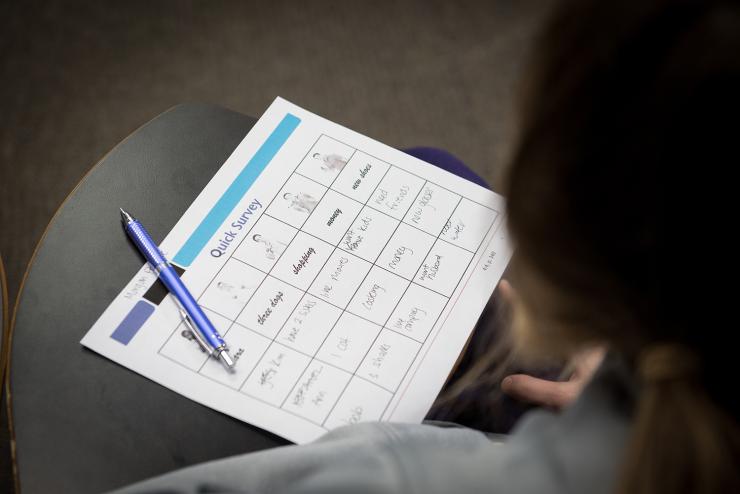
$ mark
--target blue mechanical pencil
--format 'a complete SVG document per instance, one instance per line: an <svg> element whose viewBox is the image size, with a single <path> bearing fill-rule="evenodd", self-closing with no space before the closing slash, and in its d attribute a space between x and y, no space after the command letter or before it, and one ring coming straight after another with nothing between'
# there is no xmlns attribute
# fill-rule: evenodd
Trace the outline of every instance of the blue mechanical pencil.
<svg viewBox="0 0 740 494"><path fill-rule="evenodd" d="M225 342L184 284L171 264L164 256L141 223L121 208L121 218L127 233L148 262L157 273L160 279L179 304L181 315L185 321L194 337L206 353L222 362L229 371L233 370L235 364L228 352L228 348Z"/></svg>

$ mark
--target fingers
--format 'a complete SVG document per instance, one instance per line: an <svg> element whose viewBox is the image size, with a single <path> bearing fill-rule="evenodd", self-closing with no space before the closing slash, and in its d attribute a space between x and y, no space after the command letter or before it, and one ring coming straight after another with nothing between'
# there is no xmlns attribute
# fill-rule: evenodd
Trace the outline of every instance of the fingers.
<svg viewBox="0 0 740 494"><path fill-rule="evenodd" d="M606 346L596 346L583 351L574 357L574 369L572 379L579 380L588 380L595 372L601 364L606 353Z"/></svg>
<svg viewBox="0 0 740 494"><path fill-rule="evenodd" d="M517 374L506 377L502 382L501 386L504 393L520 400L535 404L552 408L559 409L571 403L578 395L580 388L577 383L569 382L561 382L545 380L522 374Z"/></svg>
<svg viewBox="0 0 740 494"><path fill-rule="evenodd" d="M531 403L557 409L563 408L575 400L591 378L602 362L606 351L606 347L593 347L578 354L573 360L573 371L568 381L549 381L522 374L509 376L503 380L501 386L503 392L515 398Z"/></svg>
<svg viewBox="0 0 740 494"><path fill-rule="evenodd" d="M499 283L499 290L501 295L507 304L513 304L515 296L515 292L509 281L503 278Z"/></svg>

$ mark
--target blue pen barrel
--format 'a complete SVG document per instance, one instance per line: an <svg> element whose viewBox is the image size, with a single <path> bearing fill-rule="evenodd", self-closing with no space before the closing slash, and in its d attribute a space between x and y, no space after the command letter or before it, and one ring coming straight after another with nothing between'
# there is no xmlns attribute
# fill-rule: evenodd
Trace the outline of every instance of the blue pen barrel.
<svg viewBox="0 0 740 494"><path fill-rule="evenodd" d="M197 327L203 330L202 335L212 348L217 349L225 344L218 332L187 289L185 287L182 281L172 266L168 264L159 274L160 278L165 285L176 297L180 302Z"/></svg>
<svg viewBox="0 0 740 494"><path fill-rule="evenodd" d="M187 289L175 270L166 259L149 235L145 228L137 221L133 221L125 227L132 240L144 255L147 261L158 274L160 279L168 289L182 305L185 311L193 321L197 328L201 329L202 336L214 350L226 344L216 329Z"/></svg>
<svg viewBox="0 0 740 494"><path fill-rule="evenodd" d="M153 241L144 227L138 221L134 221L125 226L125 228L130 237L137 247L143 254L151 266L156 270L158 270L160 266L169 264L161 252L156 246L157 244Z"/></svg>

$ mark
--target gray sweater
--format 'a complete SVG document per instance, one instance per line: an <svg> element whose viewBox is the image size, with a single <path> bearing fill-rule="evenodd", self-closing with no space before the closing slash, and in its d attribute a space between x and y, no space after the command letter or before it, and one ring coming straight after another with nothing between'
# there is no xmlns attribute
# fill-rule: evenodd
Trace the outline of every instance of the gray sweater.
<svg viewBox="0 0 740 494"><path fill-rule="evenodd" d="M148 493L237 493L418 493L606 493L614 491L624 444L628 435L634 389L622 367L612 357L606 361L578 400L559 415L544 411L531 412L524 417L510 436L491 437L477 431L456 427L383 423L348 426L332 431L311 444L285 447L223 459L183 469L118 490L117 494Z"/></svg>

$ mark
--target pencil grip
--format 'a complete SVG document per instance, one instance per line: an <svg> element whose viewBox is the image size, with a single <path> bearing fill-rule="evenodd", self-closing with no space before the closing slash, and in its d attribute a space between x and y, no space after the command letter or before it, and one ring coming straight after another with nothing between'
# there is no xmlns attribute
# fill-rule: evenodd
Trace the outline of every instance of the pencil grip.
<svg viewBox="0 0 740 494"><path fill-rule="evenodd" d="M164 265L168 265L168 262L149 235L145 228L137 221L133 221L126 226L126 229L133 241L144 255L147 261L156 271L160 271Z"/></svg>

